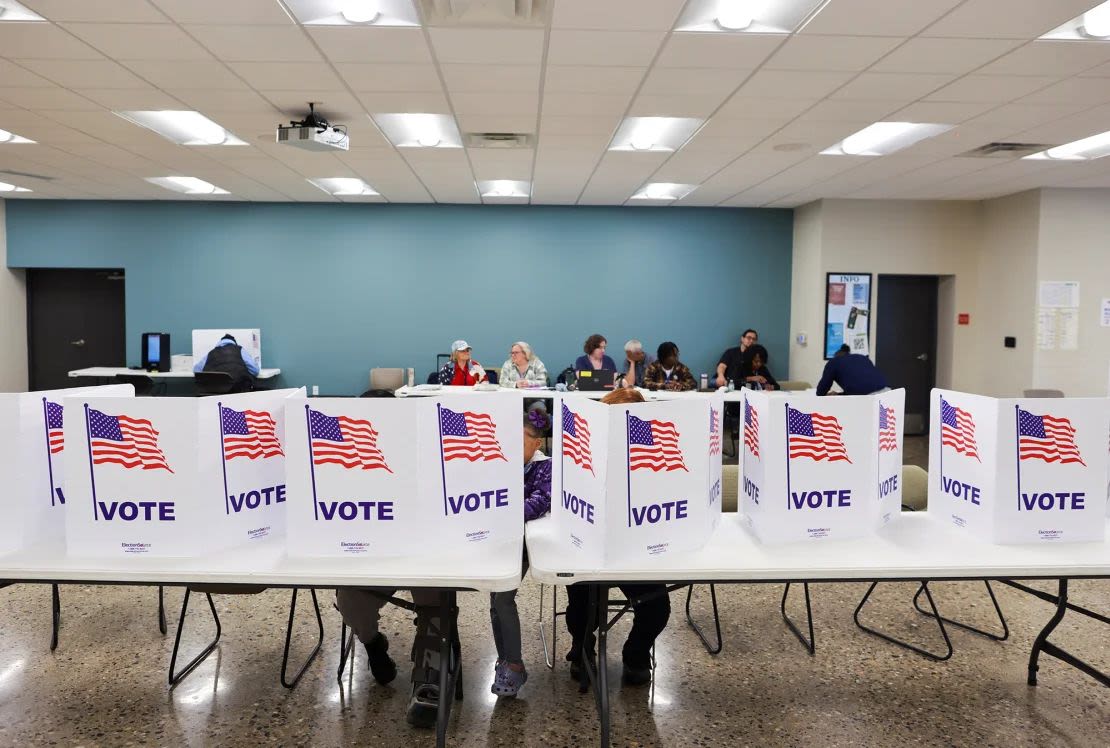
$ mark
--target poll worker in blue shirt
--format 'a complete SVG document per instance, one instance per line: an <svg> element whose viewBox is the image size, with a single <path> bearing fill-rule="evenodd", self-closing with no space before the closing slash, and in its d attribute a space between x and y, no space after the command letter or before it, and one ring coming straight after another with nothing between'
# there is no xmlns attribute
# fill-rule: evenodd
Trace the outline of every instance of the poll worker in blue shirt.
<svg viewBox="0 0 1110 748"><path fill-rule="evenodd" d="M847 344L841 346L835 355L826 365L816 391L819 396L827 395L834 381L840 386L844 395L868 395L888 388L888 383L884 376L867 356L851 353Z"/></svg>
<svg viewBox="0 0 1110 748"><path fill-rule="evenodd" d="M240 346L232 335L226 333L211 351L199 361L195 362L193 369L195 373L206 372L222 372L230 375L234 381L232 392L250 391L253 387L253 378L259 374L259 367L245 350Z"/></svg>

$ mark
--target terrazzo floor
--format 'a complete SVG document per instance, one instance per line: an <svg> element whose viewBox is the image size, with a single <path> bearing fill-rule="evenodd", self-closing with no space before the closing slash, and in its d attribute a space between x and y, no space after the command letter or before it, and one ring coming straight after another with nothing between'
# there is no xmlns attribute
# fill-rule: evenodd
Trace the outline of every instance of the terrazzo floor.
<svg viewBox="0 0 1110 748"><path fill-rule="evenodd" d="M946 663L931 662L859 631L852 622L852 611L866 589L864 584L825 584L812 586L817 652L812 658L784 626L778 610L781 585L749 585L718 588L725 650L715 658L704 651L680 612L686 596L673 593L671 623L658 642L655 689L619 686L620 663L611 663L613 746L1107 746L1110 742L1110 689L1049 657L1042 661L1038 688L1025 685L1026 660L1034 637L1053 612L1050 605L1003 586L997 592L1011 627L1010 641L998 643L960 631L951 633L956 654ZM169 636L157 632L155 590L142 587L63 586L61 642L55 654L49 651L49 586L17 585L0 590L0 746L431 746L432 733L410 729L402 719L408 696L407 666L389 688L371 681L362 650L341 684L336 681L340 619L323 592L326 640L321 655L295 690L287 691L278 682L289 591L271 590L258 595L216 597L224 629L220 648L176 688L167 689L166 676L182 591L168 590ZM494 656L485 602L479 593L460 594L465 694L452 719L450 744L458 746L581 746L598 744L598 724L591 695L580 695L564 661L547 671L537 631L539 585L526 578L519 597L529 680L518 699L499 701L488 692ZM936 630L909 606L912 584L880 586L867 621L931 647L940 644ZM1053 639L1105 670L1110 669L1110 637L1105 626L1069 615ZM933 587L942 612L989 628L992 611L980 583L940 583ZM413 627L406 612L391 608L383 622L395 655L407 653ZM1110 585L1103 581L1073 582L1072 600L1100 611L1110 610ZM183 648L188 654L198 651L212 630L205 610L191 605ZM298 608L298 653L307 652L312 633L307 609ZM707 596L702 587L695 607L706 624ZM614 635L619 646L628 625L622 621ZM559 656L568 639L559 631Z"/></svg>

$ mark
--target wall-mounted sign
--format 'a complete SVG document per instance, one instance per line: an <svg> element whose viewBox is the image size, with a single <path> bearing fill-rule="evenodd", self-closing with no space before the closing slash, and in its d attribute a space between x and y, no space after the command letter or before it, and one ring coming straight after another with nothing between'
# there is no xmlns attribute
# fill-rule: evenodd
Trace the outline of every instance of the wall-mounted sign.
<svg viewBox="0 0 1110 748"><path fill-rule="evenodd" d="M842 345L847 344L852 352L870 356L869 334L870 330L871 273L841 274L828 273L826 285L826 308L824 358L831 359Z"/></svg>

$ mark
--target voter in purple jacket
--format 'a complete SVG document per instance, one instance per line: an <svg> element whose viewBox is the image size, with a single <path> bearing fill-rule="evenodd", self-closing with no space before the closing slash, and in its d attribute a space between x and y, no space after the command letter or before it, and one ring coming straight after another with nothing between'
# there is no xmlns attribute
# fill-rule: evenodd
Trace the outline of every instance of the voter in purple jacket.
<svg viewBox="0 0 1110 748"><path fill-rule="evenodd" d="M522 661L520 620L515 600L517 590L491 593L491 622L498 657L491 692L499 696L515 696L527 680L527 672ZM543 438L549 432L551 425L550 418L545 410L538 408L527 411L524 417L523 455L524 463L524 513L526 523L550 512L552 475L551 459L539 451ZM527 557L523 560L527 568Z"/></svg>

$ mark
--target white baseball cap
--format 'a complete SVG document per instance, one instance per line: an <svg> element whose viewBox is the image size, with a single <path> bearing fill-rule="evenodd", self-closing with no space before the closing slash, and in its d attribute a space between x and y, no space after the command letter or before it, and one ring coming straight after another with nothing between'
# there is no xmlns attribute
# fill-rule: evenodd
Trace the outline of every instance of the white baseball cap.
<svg viewBox="0 0 1110 748"><path fill-rule="evenodd" d="M457 340L452 343L451 349L452 353L464 350L470 350L471 346L464 340Z"/></svg>

